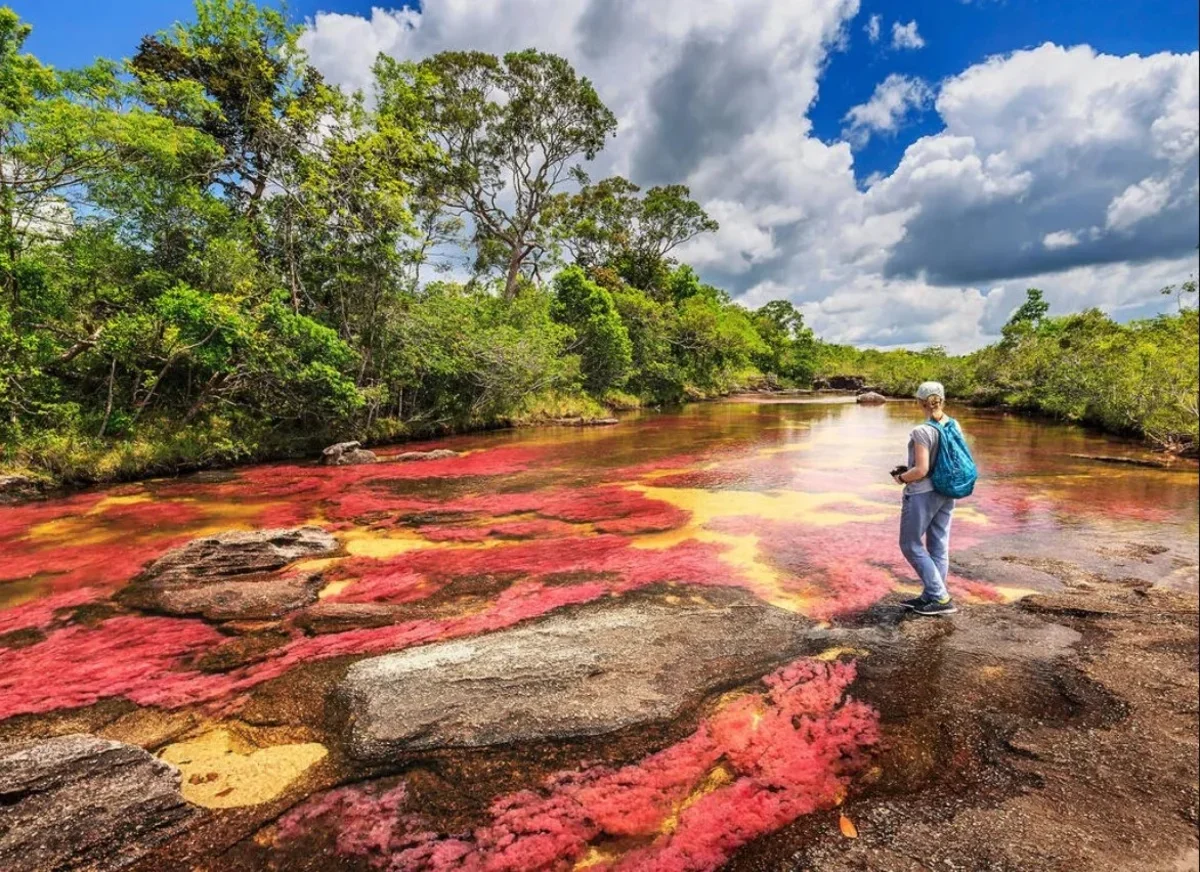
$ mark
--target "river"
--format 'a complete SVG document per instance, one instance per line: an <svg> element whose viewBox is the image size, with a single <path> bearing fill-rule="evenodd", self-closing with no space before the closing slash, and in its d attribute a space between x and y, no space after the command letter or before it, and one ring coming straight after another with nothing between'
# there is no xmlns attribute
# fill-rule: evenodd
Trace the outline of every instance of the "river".
<svg viewBox="0 0 1200 872"><path fill-rule="evenodd" d="M123 851L149 869L220 855L222 868L470 869L755 867L813 835L802 827L864 796L893 796L948 782L928 765L927 696L888 689L916 646L935 644L949 671L970 667L969 700L987 699L986 678L1011 717L1084 723L1068 703L1034 699L1048 657L1065 657L1089 631L1033 618L1016 606L1118 582L1142 594L1196 596L1197 468L1156 469L1085 458L1146 456L1137 446L1077 428L954 407L980 466L980 484L955 512L950 587L964 610L950 622L902 618L897 601L919 590L895 543L900 495L886 471L903 460L907 433L920 419L916 404L744 399L630 416L612 427L536 429L473 435L381 449L381 463L330 468L307 463L270 464L97 489L0 510L0 742L85 733L147 749L178 768L189 823L167 826L170 840L130 835ZM153 560L202 536L314 526L305 553L226 578L232 568L174 569L129 585ZM975 725L964 729L955 770L974 785L983 763ZM402 452L454 451L437 459L400 460ZM839 810L842 838L850 841L855 823Z"/></svg>

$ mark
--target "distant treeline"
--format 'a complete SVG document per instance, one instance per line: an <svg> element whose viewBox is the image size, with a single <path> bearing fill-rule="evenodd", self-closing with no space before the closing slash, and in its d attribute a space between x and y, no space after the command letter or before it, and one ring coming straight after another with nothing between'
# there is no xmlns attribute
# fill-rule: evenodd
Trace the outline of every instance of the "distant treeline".
<svg viewBox="0 0 1200 872"><path fill-rule="evenodd" d="M1000 342L963 356L948 356L940 349L883 352L820 344L816 369L824 375L856 374L893 395L911 395L920 381L931 377L943 381L950 396L984 405L1002 405L1093 425L1114 433L1144 438L1159 448L1181 453L1196 453L1198 437L1198 398L1200 394L1200 350L1197 309L1191 304L1197 293L1195 279L1163 289L1178 300L1178 313L1120 325L1096 309L1065 316L1050 317L1040 289L1029 289L1025 303L1010 317Z"/></svg>
<svg viewBox="0 0 1200 872"><path fill-rule="evenodd" d="M592 181L581 167L604 147L617 123L590 83L559 57L531 50L503 56L451 51L412 64L380 56L369 92L348 94L325 83L298 46L299 31L280 13L244 0L198 0L194 20L142 39L126 62L100 61L83 70L57 71L22 50L30 30L11 9L0 9L0 430L6 466L43 470L66 481L108 479L307 450L334 438L382 439L714 396L755 384L808 385L815 375L854 370L894 391L939 374L959 394L1025 405L1170 442L1195 438L1195 313L1122 327L1095 312L1065 318L1015 317L1001 344L961 359L930 352L861 352L820 342L786 300L748 311L672 256L686 241L718 227L680 184L642 190L620 177ZM1058 367L1087 378L1053 378Z"/></svg>

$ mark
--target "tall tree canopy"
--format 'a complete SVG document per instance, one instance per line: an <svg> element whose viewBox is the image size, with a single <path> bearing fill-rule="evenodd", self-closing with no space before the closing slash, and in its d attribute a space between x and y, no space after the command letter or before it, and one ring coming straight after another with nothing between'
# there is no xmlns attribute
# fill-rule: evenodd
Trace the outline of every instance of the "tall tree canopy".
<svg viewBox="0 0 1200 872"><path fill-rule="evenodd" d="M555 219L559 235L577 263L589 267L613 267L629 284L644 290L657 289L670 266L668 255L682 244L703 233L716 231L720 227L690 196L690 190L684 185L656 186L640 196L640 188L622 177L612 177L591 185L586 180L577 194L562 197L555 205Z"/></svg>
<svg viewBox="0 0 1200 872"><path fill-rule="evenodd" d="M592 160L616 128L615 116L602 102L588 79L579 76L564 58L529 49L499 57L479 52L445 52L421 62L414 72L387 58L380 59L383 106L394 113L397 107L422 112L427 133L443 152L445 160L430 165L425 189L450 211L471 219L480 270L499 267L504 277L504 297L514 297L520 276L551 244L551 234L542 218L556 191L570 179L577 159Z"/></svg>

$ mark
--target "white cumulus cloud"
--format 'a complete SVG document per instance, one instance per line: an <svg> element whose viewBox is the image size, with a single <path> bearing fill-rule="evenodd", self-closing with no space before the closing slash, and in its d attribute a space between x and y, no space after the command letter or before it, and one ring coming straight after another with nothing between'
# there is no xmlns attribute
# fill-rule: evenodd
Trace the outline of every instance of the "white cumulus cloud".
<svg viewBox="0 0 1200 872"><path fill-rule="evenodd" d="M1062 230L1048 233L1044 236L1042 242L1044 247L1048 249L1053 249L1068 248L1079 244L1079 239L1075 233L1067 230Z"/></svg>
<svg viewBox="0 0 1200 872"><path fill-rule="evenodd" d="M896 49L919 49L925 46L925 39L919 34L916 20L912 20L905 24L894 22L892 28L892 47Z"/></svg>
<svg viewBox="0 0 1200 872"><path fill-rule="evenodd" d="M870 99L865 103L854 106L846 114L843 120L847 125L845 133L848 140L856 147L863 147L874 132L893 132L915 111L923 109L932 102L933 92L921 78L892 73L877 86Z"/></svg>
<svg viewBox="0 0 1200 872"><path fill-rule="evenodd" d="M847 132L897 131L912 111L927 106L938 113L942 128L909 144L896 167L874 174L860 187L850 143L818 139L808 118L829 58L859 10L857 0L661 0L425 0L419 11L374 9L369 17L323 13L312 20L301 42L330 81L351 87L365 87L377 51L412 60L447 49L477 49L496 53L533 47L561 54L591 79L620 122L620 131L590 171L594 177L618 172L643 185L682 181L721 224L721 231L689 242L678 254L749 306L783 296L800 305L810 323L827 339L885 346L937 343L961 352L994 338L1029 286L1041 287L1056 313L1096 305L1127 318L1163 310L1159 288L1195 272L1200 219L1197 161L1200 120L1198 53L1118 56L1051 44L982 60L924 92L902 76L885 80L870 100L847 114ZM919 39L915 21L899 28Z"/></svg>
<svg viewBox="0 0 1200 872"><path fill-rule="evenodd" d="M863 31L867 34L869 42L873 44L878 42L881 36L882 22L882 17L878 14L872 14L868 19Z"/></svg>

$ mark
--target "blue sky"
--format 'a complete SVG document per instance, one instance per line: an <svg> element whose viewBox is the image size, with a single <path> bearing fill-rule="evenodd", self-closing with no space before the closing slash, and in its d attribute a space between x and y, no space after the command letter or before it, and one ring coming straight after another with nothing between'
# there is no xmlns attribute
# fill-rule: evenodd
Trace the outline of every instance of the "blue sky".
<svg viewBox="0 0 1200 872"><path fill-rule="evenodd" d="M1195 0L895 0L426 0L422 7L343 0L293 0L290 14L310 25L301 43L327 79L345 87L367 87L371 60L380 51L411 60L446 49L478 49L498 53L533 46L565 56L591 80L622 123L617 136L588 172L597 177L617 172L642 185L683 181L722 227L680 251L703 275L751 307L781 296L792 300L825 338L888 347L936 343L961 351L992 340L1029 286L1043 287L1055 313L1097 306L1119 318L1151 316L1169 305L1158 289L1196 272L1200 224L1200 81ZM140 37L191 13L185 0L121 0L107 4L74 0L21 1L14 8L36 28L27 47L58 67L132 54Z"/></svg>
<svg viewBox="0 0 1200 872"><path fill-rule="evenodd" d="M868 100L877 82L891 72L912 75L935 81L958 73L983 58L1049 42L1065 45L1087 44L1104 53L1145 55L1165 51L1191 52L1197 48L1197 3L1177 0L977 0L905 0L901 2L872 2L865 0L857 20L861 26L872 14L880 14L885 35L873 46L857 28L846 51L834 53L821 82L820 98L810 114L817 135L826 140L841 134L842 118L850 107ZM856 157L860 176L894 168L908 142L941 127L935 113L926 113L918 123L906 128L899 137L876 137ZM888 42L892 22L916 21L925 45L919 50L894 50Z"/></svg>

